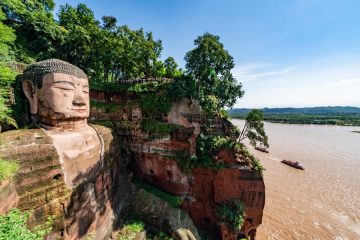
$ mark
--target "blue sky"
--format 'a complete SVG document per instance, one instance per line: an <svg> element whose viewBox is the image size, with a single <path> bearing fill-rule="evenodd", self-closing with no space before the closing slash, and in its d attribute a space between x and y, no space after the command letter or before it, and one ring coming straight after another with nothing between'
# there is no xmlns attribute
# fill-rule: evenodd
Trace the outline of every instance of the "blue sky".
<svg viewBox="0 0 360 240"><path fill-rule="evenodd" d="M218 35L225 47L234 58L236 65L233 73L243 85L246 95L236 103L235 107L257 108L264 107L284 107L329 106L347 105L360 107L360 0L352 0L230 0L127 0L123 1L115 0L55 0L58 6L65 3L75 6L79 3L84 3L94 11L96 18L100 20L103 15L115 16L118 20L118 25L127 25L133 29L144 28L145 31L152 31L156 39L161 39L163 44L162 59L172 55L180 66L184 66L184 57L187 51L194 47L193 42L196 37L206 32Z"/></svg>

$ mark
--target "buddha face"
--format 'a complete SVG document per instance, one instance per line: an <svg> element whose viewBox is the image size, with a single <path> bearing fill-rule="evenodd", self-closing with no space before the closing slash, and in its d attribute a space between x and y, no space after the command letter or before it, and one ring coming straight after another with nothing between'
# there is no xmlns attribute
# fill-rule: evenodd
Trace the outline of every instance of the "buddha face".
<svg viewBox="0 0 360 240"><path fill-rule="evenodd" d="M89 115L89 91L88 80L85 78L79 78L72 75L61 73L47 73L43 78L42 87L39 89L34 86L32 82L24 80L23 85L24 92L30 102L30 109L32 114L37 114L40 122L46 125L55 126L60 125L63 123L70 123L72 124L82 122L86 122L86 120Z"/></svg>

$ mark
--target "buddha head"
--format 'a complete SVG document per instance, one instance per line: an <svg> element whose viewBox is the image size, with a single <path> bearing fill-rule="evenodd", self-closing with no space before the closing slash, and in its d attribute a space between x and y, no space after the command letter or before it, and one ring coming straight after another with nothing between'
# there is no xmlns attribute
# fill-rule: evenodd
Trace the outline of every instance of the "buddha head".
<svg viewBox="0 0 360 240"><path fill-rule="evenodd" d="M25 70L22 77L22 84L24 93L29 101L31 114L36 117L40 124L51 127L72 126L79 124L86 124L89 113L89 90L88 79L84 72L79 68L67 62L56 59L50 59L29 65Z"/></svg>

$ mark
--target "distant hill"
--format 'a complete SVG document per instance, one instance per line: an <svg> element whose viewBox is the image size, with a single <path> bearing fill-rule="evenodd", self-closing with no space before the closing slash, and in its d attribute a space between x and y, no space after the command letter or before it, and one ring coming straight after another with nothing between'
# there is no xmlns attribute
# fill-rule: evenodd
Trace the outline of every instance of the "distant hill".
<svg viewBox="0 0 360 240"><path fill-rule="evenodd" d="M294 108L264 108L262 109L265 115L282 114L294 114L315 115L327 115L350 114L360 114L360 108L358 107L342 106L329 106L327 107L316 107ZM227 110L231 116L241 115L245 115L250 111L253 109L241 108L234 108L234 109Z"/></svg>

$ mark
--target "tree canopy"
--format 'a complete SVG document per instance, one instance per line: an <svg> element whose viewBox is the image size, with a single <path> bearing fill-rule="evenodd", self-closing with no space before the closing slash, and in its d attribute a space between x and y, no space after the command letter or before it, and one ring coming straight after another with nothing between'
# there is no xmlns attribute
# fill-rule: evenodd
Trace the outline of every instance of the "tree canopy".
<svg viewBox="0 0 360 240"><path fill-rule="evenodd" d="M12 41L6 41L6 55L12 56L14 60L18 62L29 63L50 58L58 58L69 62L83 69L90 78L90 83L107 83L116 84L126 80L161 78L170 78L175 80L169 89L176 92L180 96L198 99L204 111L209 114L216 115L224 108L233 106L238 98L242 97L244 93L241 83L237 82L231 72L234 66L233 58L220 41L219 36L206 33L194 40L195 47L185 55L186 71L181 71L173 57L168 57L163 61L161 60L162 42L155 39L152 32L146 32L141 28L137 30L130 29L127 25L118 25L117 19L112 16L103 16L101 21L97 20L93 11L84 4L73 6L66 4L59 7L58 20L54 20L53 11L55 4L53 0L2 0L0 6L3 11L3 26L10 31L2 31L2 37L11 36ZM5 77L10 80L14 77Z"/></svg>
<svg viewBox="0 0 360 240"><path fill-rule="evenodd" d="M237 83L231 72L234 66L233 58L224 47L220 40L219 36L213 35L209 33L205 33L204 35L198 37L194 42L195 48L188 52L185 57L187 73L193 75L197 82L198 88L199 99L204 109L210 111L211 113L218 112L224 107L230 107L234 105L237 98L241 98L244 94L241 83Z"/></svg>
<svg viewBox="0 0 360 240"><path fill-rule="evenodd" d="M14 71L10 68L9 63L12 60L10 52L10 48L13 44L15 40L14 30L3 23L5 16L0 8L0 124L3 123L9 124L17 126L15 121L11 116L11 110L9 106L10 103L9 100L10 84L14 81L15 77ZM1 125L0 127L0 133L1 131Z"/></svg>

